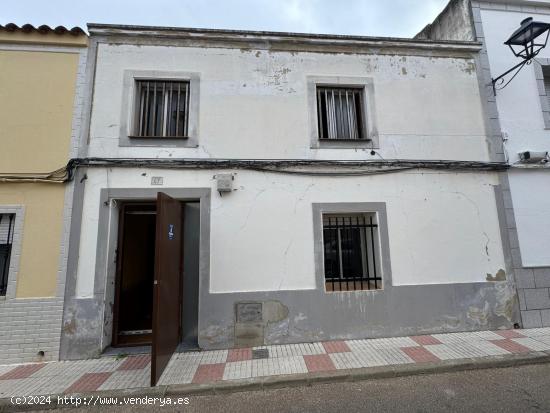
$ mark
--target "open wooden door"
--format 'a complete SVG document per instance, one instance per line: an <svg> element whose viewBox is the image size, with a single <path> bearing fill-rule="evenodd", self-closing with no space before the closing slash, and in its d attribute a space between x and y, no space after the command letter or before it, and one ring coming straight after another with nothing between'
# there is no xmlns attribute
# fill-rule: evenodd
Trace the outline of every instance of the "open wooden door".
<svg viewBox="0 0 550 413"><path fill-rule="evenodd" d="M155 386L179 343L181 334L181 307L183 236L183 223L182 204L178 201L159 191L157 198L156 240L155 249L155 265L153 295L152 341L151 374L151 385Z"/></svg>

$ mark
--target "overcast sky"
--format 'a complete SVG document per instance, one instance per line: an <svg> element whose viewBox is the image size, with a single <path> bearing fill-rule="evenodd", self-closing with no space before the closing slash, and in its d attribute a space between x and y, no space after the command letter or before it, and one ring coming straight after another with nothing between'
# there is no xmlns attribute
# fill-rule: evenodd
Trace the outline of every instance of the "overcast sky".
<svg viewBox="0 0 550 413"><path fill-rule="evenodd" d="M11 22L18 24L79 26L84 28L87 22L210 28L241 29L380 36L409 37L413 36L432 20L444 7L448 0L0 0L0 24Z"/></svg>

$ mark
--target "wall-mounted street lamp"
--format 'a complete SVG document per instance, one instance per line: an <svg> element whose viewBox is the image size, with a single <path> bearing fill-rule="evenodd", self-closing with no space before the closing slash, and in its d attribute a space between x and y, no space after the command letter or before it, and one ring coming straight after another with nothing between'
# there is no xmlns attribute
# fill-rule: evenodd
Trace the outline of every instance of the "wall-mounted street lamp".
<svg viewBox="0 0 550 413"><path fill-rule="evenodd" d="M546 23L533 21L533 18L529 17L522 21L519 29L516 30L504 44L509 46L515 56L524 60L498 77L492 80L493 90L496 97L497 84L501 85L504 81L505 76L517 69L516 73L512 77L505 85L497 89L500 90L508 85L525 65L530 63L546 45L550 34L550 24ZM544 42L540 41L537 43L537 38L544 39Z"/></svg>

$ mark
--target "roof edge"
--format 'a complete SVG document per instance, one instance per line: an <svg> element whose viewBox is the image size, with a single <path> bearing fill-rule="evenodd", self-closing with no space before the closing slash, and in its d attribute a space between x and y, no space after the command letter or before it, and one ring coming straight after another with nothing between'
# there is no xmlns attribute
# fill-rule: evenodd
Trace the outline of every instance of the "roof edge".
<svg viewBox="0 0 550 413"><path fill-rule="evenodd" d="M14 23L8 23L4 25L0 25L0 31L29 33L36 32L42 34L49 34L51 33L59 35L69 34L75 36L79 36L81 35L88 36L82 28L76 26L71 28L70 29L60 25L53 28L47 25L41 25L36 27L31 24L26 24L19 26Z"/></svg>
<svg viewBox="0 0 550 413"><path fill-rule="evenodd" d="M409 38L382 37L347 35L298 33L292 32L259 31L245 30L217 29L130 25L90 23L87 25L90 36L110 36L147 37L152 36L165 39L191 38L197 40L219 40L249 42L259 41L280 42L291 42L297 44L323 45L372 46L399 47L429 49L445 49L475 52L481 50L481 43L474 41L438 41Z"/></svg>

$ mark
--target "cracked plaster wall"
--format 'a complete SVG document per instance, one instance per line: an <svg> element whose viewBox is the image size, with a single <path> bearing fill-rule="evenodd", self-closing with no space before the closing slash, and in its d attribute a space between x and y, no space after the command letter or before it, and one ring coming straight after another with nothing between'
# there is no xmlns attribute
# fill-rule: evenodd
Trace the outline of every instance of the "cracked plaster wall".
<svg viewBox="0 0 550 413"><path fill-rule="evenodd" d="M354 178L324 178L298 177L236 170L235 191L220 197L214 189L214 171L173 171L142 169L88 170L85 191L75 313L76 326L66 324L69 329L86 328L77 345L70 346L72 357L97 355L106 343L93 338L101 335L101 301L108 298L109 288L100 287L106 297L94 296L96 274L107 271L103 265L96 266L96 245L105 248L101 253L112 257L116 239L112 233L98 243L99 205L101 188L161 188L150 186L150 176L163 176L165 188L213 188L210 206L208 274L202 274L199 310L199 344L204 348L221 348L233 345L294 342L342 338L378 337L426 332L510 328L517 320L515 291L507 279L493 190L497 180L496 174L408 173ZM386 202L392 273L392 286L383 291L327 294L316 283L315 272L312 202ZM261 321L253 326L236 324L234 306L241 301L263 302L265 312Z"/></svg>
<svg viewBox="0 0 550 413"><path fill-rule="evenodd" d="M543 82L536 77L536 62L528 66L502 91L498 91L496 99L501 130L505 140L505 148L509 162L514 163L519 160L518 153L526 150L537 151L550 151L550 132L545 126L537 82ZM510 187L523 267L550 267L550 192L544 189L550 187L550 166L536 171L523 171L513 170L509 172ZM550 7L522 11L519 5L508 11L488 9L481 3L480 15L483 28L478 30L483 37L486 45L491 72L495 77L516 64L517 60L506 46L502 44L503 39L517 28L522 20L528 17L533 17L539 21L550 22ZM550 49L546 48L539 54L539 58L550 58Z"/></svg>
<svg viewBox="0 0 550 413"><path fill-rule="evenodd" d="M309 110L307 99L307 76L372 77L376 102L376 124L380 138L380 155L385 158L486 160L487 156L484 124L475 68L475 55L464 51L461 56L450 53L389 51L393 54L342 54L210 48L116 45L100 43L98 47L98 59L94 89L94 110L91 118L89 156L139 157L293 158L344 159L372 159L368 148L359 150L325 149L310 149ZM198 124L198 148L178 148L167 146L152 148L118 147L124 91L124 70L197 73L200 78L200 110Z"/></svg>
<svg viewBox="0 0 550 413"><path fill-rule="evenodd" d="M493 190L497 182L495 173L469 174L418 172L351 178L329 178L293 177L258 172L236 171L234 184L236 190L221 197L214 190L211 204L210 291L214 293L315 289L315 276L313 254L312 203L343 202L383 202L387 204L389 233L394 285L411 285L485 282L488 274L496 275L505 265ZM99 192L101 187L142 188L150 187L150 176L164 176L164 187L213 187L215 171L157 171L144 169L89 170L85 194L77 282L77 296L92 297L96 257Z"/></svg>
<svg viewBox="0 0 550 413"><path fill-rule="evenodd" d="M454 331L509 327L516 321L515 298L502 273L506 268L495 205L494 186L499 183L495 173L410 172L386 175L342 178L294 176L235 170L234 191L221 197L213 189L210 206L209 258L200 266L209 270L201 281L199 317L199 344L204 348L218 348L236 345L234 307L238 301L274 302L285 316L261 320L261 340L266 343L310 341L324 339L374 337L441 331ZM465 52L463 56L428 52L403 54L334 54L256 50L111 45L99 44L88 156L128 157L372 159L368 149L310 149L306 76L365 76L373 78L380 148L375 158L489 160L474 56ZM78 325L73 326L69 317L65 319L68 329L65 358L98 354L107 343L102 340L103 310L110 311L101 303L112 295L105 277L96 277L107 269L95 263L99 245L106 257L112 257L116 236L109 234L98 242L100 195L103 188L150 188L151 176L163 176L165 185L152 188L214 188L213 177L219 170L88 169L83 198L75 295L67 305ZM316 287L312 203L386 203L393 286L384 291L328 294ZM124 70L190 71L201 75L198 148L134 148L118 147ZM96 279L104 280L101 286L93 285Z"/></svg>
<svg viewBox="0 0 550 413"><path fill-rule="evenodd" d="M456 38L473 29L477 40L483 44L479 59L480 85L485 102L491 158L516 163L519 159L518 153L529 150L540 152L549 151L549 106L543 78L543 65L548 65L550 54L549 49L543 49L536 59L522 70L507 87L494 94L491 80L515 65L518 61L503 42L519 25L528 16L537 21L550 22L550 2L546 0L541 1L503 0L489 2L462 0L451 0L446 8L436 20L416 37L444 39ZM510 257L508 261L513 272L519 299L523 326L528 327L550 326L550 236L550 193L544 189L550 187L550 164L536 169L522 170L514 169L500 176L501 208L501 223ZM461 13L463 17L470 15L471 19L454 19L456 11L468 7L468 13ZM456 22L460 22L465 27L456 27ZM512 79L510 74L505 81Z"/></svg>
<svg viewBox="0 0 550 413"><path fill-rule="evenodd" d="M503 197L505 208L503 224L508 234L523 326L527 328L550 326L550 236L550 194L543 189L550 187L550 167L533 170L513 170L509 172L503 186ZM518 152L528 150L549 151L549 131L545 129L545 119L547 115L546 98L538 96L545 93L539 62L546 62L550 55L546 48L539 54L540 59L524 69L506 89L498 91L497 96L488 93L489 115L493 129L503 137L505 154L511 163L518 162ZM503 72L516 63L509 49L502 45L502 37L513 31L524 18L532 17L536 20L550 22L550 7L548 2L523 1L494 3L476 2L471 3L478 40L485 42L482 57L485 78L488 83L491 77Z"/></svg>

